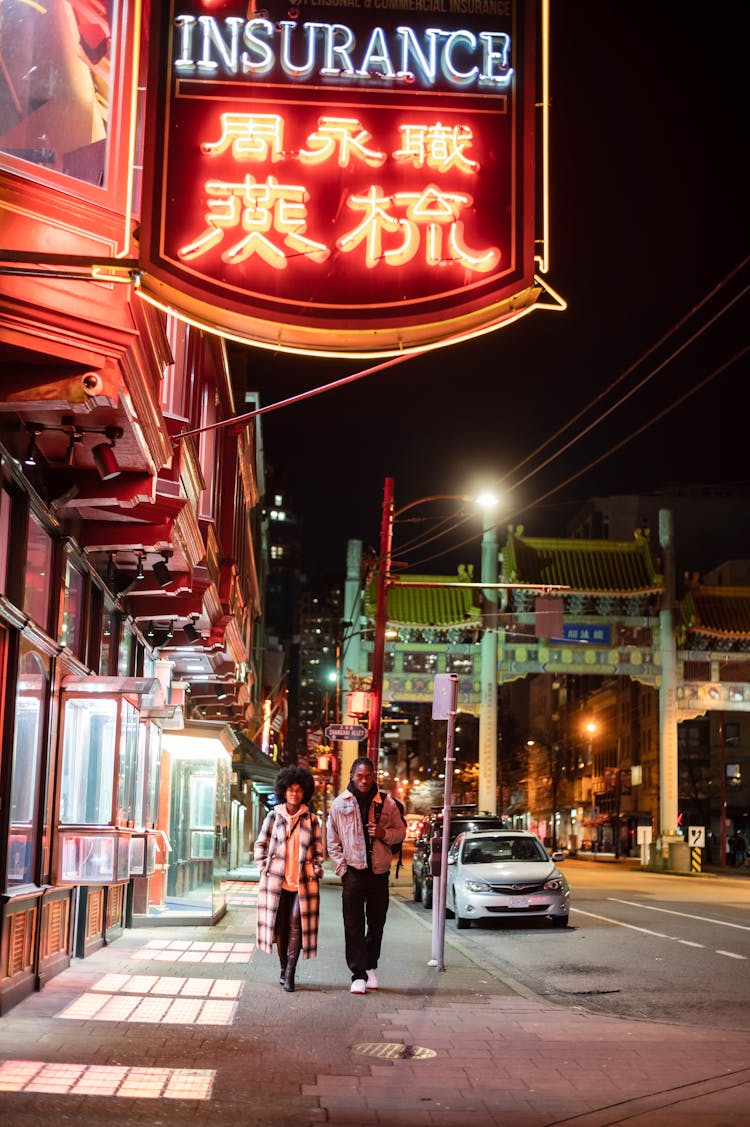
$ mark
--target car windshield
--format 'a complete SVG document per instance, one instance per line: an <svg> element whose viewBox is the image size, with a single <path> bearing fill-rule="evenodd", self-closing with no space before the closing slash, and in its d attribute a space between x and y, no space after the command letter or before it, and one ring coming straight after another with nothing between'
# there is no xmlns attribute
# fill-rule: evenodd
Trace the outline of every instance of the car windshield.
<svg viewBox="0 0 750 1127"><path fill-rule="evenodd" d="M533 862L548 861L548 855L539 841L528 837L491 837L473 838L469 837L463 843L461 858L465 864L485 864L510 861L519 862Z"/></svg>

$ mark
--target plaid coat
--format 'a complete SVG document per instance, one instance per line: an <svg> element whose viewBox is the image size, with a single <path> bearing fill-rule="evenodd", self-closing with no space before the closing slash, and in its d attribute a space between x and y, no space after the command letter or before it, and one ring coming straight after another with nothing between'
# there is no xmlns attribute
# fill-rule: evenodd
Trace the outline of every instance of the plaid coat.
<svg viewBox="0 0 750 1127"><path fill-rule="evenodd" d="M274 808L266 817L254 846L254 857L261 871L257 915L257 947L270 955L273 950L276 917L284 878L287 823L282 813ZM301 815L299 826L290 841L299 849L300 870L299 879L299 895L302 930L302 957L308 959L317 955L317 938L319 914L319 880L323 872L324 851L320 824L316 815L307 810Z"/></svg>

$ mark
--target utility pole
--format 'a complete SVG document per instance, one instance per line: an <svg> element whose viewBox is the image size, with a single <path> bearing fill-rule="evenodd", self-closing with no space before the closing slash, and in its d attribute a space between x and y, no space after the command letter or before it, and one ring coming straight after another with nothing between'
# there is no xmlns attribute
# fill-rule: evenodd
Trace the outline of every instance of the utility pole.
<svg viewBox="0 0 750 1127"><path fill-rule="evenodd" d="M387 599L390 576L394 510L394 479L389 477L385 479L383 498L375 625L368 739L368 755L377 771L379 760L385 649L385 640L387 621Z"/></svg>
<svg viewBox="0 0 750 1127"><path fill-rule="evenodd" d="M481 582L496 585L483 588L483 630L480 654L481 683L479 727L479 764L478 809L495 815L497 809L497 699L498 595L497 583L498 571L498 546L494 513L486 508L483 515L483 527L481 569Z"/></svg>

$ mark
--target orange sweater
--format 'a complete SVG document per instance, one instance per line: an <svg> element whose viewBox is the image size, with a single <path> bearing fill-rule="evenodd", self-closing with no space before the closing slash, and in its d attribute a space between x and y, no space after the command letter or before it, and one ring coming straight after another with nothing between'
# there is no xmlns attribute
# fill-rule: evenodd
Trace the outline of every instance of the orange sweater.
<svg viewBox="0 0 750 1127"><path fill-rule="evenodd" d="M294 892L298 891L299 881L299 841L296 827L301 815L307 811L306 805L302 804L296 814L292 815L287 812L285 804L280 808L286 822L286 840L287 846L285 856L285 866L283 884L283 889Z"/></svg>

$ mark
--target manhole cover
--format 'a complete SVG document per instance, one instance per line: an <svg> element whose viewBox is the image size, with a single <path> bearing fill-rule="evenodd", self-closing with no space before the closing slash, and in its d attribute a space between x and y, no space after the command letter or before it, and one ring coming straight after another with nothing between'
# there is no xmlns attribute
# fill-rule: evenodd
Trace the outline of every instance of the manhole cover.
<svg viewBox="0 0 750 1127"><path fill-rule="evenodd" d="M351 1051L355 1054L388 1059L425 1059L432 1058L437 1055L436 1051L423 1047L398 1043L360 1043L352 1046Z"/></svg>

